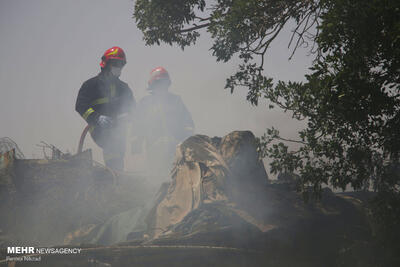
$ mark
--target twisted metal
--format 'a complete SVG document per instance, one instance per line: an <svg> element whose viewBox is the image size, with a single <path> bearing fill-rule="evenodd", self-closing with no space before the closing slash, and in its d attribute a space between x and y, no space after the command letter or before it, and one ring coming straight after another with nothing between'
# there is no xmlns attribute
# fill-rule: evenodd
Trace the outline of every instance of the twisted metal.
<svg viewBox="0 0 400 267"><path fill-rule="evenodd" d="M11 138L7 137L4 137L0 138L0 154L5 153L14 149L15 151L15 157L18 159L24 159L25 157L24 155L18 146Z"/></svg>

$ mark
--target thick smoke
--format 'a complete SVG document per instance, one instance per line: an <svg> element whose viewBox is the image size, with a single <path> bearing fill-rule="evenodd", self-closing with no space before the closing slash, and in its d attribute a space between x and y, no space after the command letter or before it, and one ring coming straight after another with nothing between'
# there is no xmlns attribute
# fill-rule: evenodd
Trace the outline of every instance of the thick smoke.
<svg viewBox="0 0 400 267"><path fill-rule="evenodd" d="M281 129L286 136L293 137L294 130L302 125L290 120L290 114L284 114L277 110L268 110L262 102L259 107L253 107L245 100L246 90L241 88L232 95L229 91L223 89L227 77L235 72L238 62L234 60L226 64L216 62L210 51L211 41L206 33L199 41L197 45L182 51L178 48L165 45L147 47L142 40L142 34L136 27L132 15L134 2L130 1L86 1L78 5L73 2L44 0L33 2L18 0L1 2L0 31L3 37L0 45L1 51L5 51L0 62L0 77L2 84L0 103L0 114L1 136L10 136L16 141L28 158L42 157L42 151L35 145L43 141L55 145L63 151L76 152L79 137L86 124L74 110L74 105L81 83L99 72L100 55L109 47L118 45L125 49L128 62L121 75L121 80L126 81L133 90L135 98L139 100L147 94L145 90L150 71L157 66L163 66L169 71L172 81L171 92L180 95L191 113L196 126L196 133L212 136L222 136L234 130L251 130L257 135L262 134L266 127L273 125ZM272 77L287 80L301 80L310 60L299 51L293 60L287 61L290 52L286 49L289 33L275 42L266 62L266 73ZM102 161L101 150L88 138L85 146L93 149L96 161Z"/></svg>
<svg viewBox="0 0 400 267"><path fill-rule="evenodd" d="M148 94L146 89L150 71L157 66L164 66L168 71L172 81L170 92L180 96L191 114L195 125L195 133L211 136L223 136L234 130L250 130L257 136L261 135L267 127L274 126L282 131L285 137L295 138L295 131L303 125L291 120L291 114L286 114L276 109L268 110L267 103L263 102L256 108L246 101L246 89L239 89L232 94L224 88L226 79L236 71L239 61L235 59L225 64L216 62L209 49L213 43L206 32L195 46L183 50L165 45L149 47L145 45L132 17L134 2L125 0L121 1L94 0L78 2L45 0L33 1L14 0L0 2L0 31L2 38L0 49L3 53L0 62L0 78L1 82L0 99L0 137L8 136L15 140L27 158L42 158L42 150L35 145L43 141L54 145L64 152L76 153L80 136L86 124L75 110L75 103L78 91L84 81L96 75L100 70L100 57L106 49L116 45L124 49L127 56L127 63L122 71L121 80L127 82L131 89L137 102ZM284 80L301 80L310 61L300 50L292 61L287 61L290 53L287 49L290 33L288 28L286 33L276 41L266 59L265 72L271 77ZM154 173L143 155L133 155L129 152L129 139L125 166L126 170L148 176L147 180L156 188L161 182L171 179L165 171ZM101 151L88 135L84 148L92 148L95 161L103 162ZM166 156L165 161L171 162L171 158ZM53 241L49 236L49 244Z"/></svg>

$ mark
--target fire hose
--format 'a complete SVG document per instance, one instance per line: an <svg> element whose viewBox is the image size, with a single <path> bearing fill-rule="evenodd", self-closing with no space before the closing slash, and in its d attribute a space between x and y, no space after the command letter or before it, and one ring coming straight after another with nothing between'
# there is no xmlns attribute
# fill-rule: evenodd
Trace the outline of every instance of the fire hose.
<svg viewBox="0 0 400 267"><path fill-rule="evenodd" d="M77 154L78 152L78 154L82 152L84 141L88 131L89 131L90 127L88 124L84 129L81 135L80 139Z"/></svg>

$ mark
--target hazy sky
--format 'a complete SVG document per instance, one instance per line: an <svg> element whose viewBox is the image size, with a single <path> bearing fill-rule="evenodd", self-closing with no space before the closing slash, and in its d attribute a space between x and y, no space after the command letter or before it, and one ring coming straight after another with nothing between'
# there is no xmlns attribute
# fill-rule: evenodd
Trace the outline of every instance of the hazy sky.
<svg viewBox="0 0 400 267"><path fill-rule="evenodd" d="M41 141L53 144L65 151L76 152L79 137L86 123L74 110L77 93L82 83L99 72L100 57L105 50L115 45L122 47L126 53L128 62L121 75L121 79L129 84L137 101L146 94L145 89L149 73L154 67L163 66L168 70L173 81L171 91L180 95L192 114L196 127L196 133L221 136L231 131L250 129L258 136L268 127L273 125L287 136L295 136L295 130L300 124L278 110L270 110L264 105L254 108L245 100L246 90L242 89L231 95L229 91L223 89L227 77L235 72L238 62L234 60L227 63L217 63L209 50L212 42L207 35L202 36L197 45L181 51L178 47L162 46L146 47L132 17L134 2L130 0L34 0L0 0L0 27L1 41L0 78L1 82L0 97L0 137L7 136L14 139L28 158L42 156L41 149L36 146ZM291 34L288 30L273 45L266 59L266 73L275 79L301 81L311 61L306 55L307 51L299 51L293 60L287 61L290 53L286 48ZM101 160L99 150L90 139L84 146L94 148L96 159Z"/></svg>

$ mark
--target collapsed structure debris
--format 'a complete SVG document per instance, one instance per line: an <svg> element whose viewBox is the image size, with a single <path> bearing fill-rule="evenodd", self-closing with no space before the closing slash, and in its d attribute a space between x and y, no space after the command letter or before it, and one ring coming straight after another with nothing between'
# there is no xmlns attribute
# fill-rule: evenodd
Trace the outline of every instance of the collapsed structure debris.
<svg viewBox="0 0 400 267"><path fill-rule="evenodd" d="M18 146L11 138L7 137L3 137L1 138L0 139L0 155L6 153L10 151L15 150L15 155L14 157L18 159L24 159L25 157L24 155Z"/></svg>
<svg viewBox="0 0 400 267"><path fill-rule="evenodd" d="M47 143L43 141L41 141L41 143L36 145L41 148L42 148L44 158L49 160L50 159L55 160L66 159L70 157L72 155L69 153L63 153L60 149L53 145ZM47 149L51 151L51 157L47 155L46 150Z"/></svg>
<svg viewBox="0 0 400 267"><path fill-rule="evenodd" d="M50 245L63 244L80 229L90 228L96 225L104 223L109 218L124 211L141 207L144 203L154 192L144 184L144 177L134 176L128 174L116 176L111 170L93 162L91 150L87 150L79 154L68 156L54 157L46 159L19 159L15 157L14 150L1 154L2 162L0 173L0 212L7 215L0 220L0 229L9 237L0 244Z"/></svg>
<svg viewBox="0 0 400 267"><path fill-rule="evenodd" d="M26 160L12 159L6 168L11 176L6 192L1 194L0 213L9 215L0 225L10 236L12 243L20 242L31 245L38 241L41 245L65 244L82 247L82 254L65 257L46 256L42 266L51 266L74 262L74 266L88 266L88 262L101 262L110 266L134 265L139 266L164 266L166 261L175 266L203 266L207 264L237 266L326 266L327 262L335 262L344 257L360 257L352 251L363 251L371 236L371 229L361 200L352 196L336 194L327 188L321 201L305 203L291 184L295 179L281 179L276 183L268 179L264 166L258 157L254 135L247 131L235 131L221 138L198 135L190 137L177 146L175 161L170 181L161 185L157 193L146 185L146 179L152 178L135 175L118 175L118 183L114 183L107 169L93 165L90 150L62 160ZM18 267L25 264L16 263Z"/></svg>

